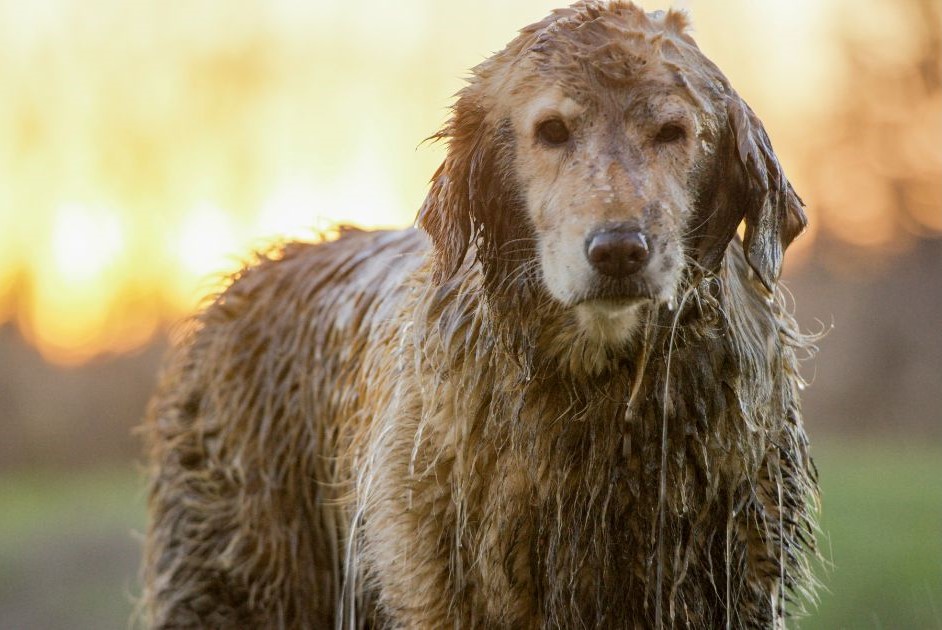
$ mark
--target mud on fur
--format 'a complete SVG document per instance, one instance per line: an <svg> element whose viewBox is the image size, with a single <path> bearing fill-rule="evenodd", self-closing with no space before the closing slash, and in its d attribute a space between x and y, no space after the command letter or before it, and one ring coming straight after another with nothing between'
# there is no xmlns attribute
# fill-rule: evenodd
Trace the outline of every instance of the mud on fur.
<svg viewBox="0 0 942 630"><path fill-rule="evenodd" d="M332 243L286 245L245 268L191 323L167 363L146 422L151 479L142 614L151 627L396 628L730 628L782 626L811 595L817 485L800 411L798 358L811 353L811 340L800 334L777 283L784 250L805 225L802 204L782 170L760 121L694 44L683 13L646 13L629 3L580 2L526 28L503 50L476 67L439 138L448 143L448 155L435 175L416 228L391 233L346 230Z"/></svg>

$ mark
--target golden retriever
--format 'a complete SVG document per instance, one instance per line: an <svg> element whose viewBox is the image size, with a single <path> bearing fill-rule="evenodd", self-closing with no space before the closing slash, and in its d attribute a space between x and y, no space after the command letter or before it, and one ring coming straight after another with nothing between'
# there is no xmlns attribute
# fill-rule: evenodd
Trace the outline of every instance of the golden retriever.
<svg viewBox="0 0 942 630"><path fill-rule="evenodd" d="M440 135L449 145L414 229L392 232L345 231L332 243L289 245L247 268L200 315L169 361L147 419L151 467L150 521L144 570L147 619L153 627L378 628L525 628L770 627L782 624L813 586L807 559L813 549L816 484L800 413L797 356L808 348L776 287L785 249L805 225L801 202L788 182L759 120L691 39L683 13L646 13L630 3L585 1L525 28L506 48L479 65Z"/></svg>

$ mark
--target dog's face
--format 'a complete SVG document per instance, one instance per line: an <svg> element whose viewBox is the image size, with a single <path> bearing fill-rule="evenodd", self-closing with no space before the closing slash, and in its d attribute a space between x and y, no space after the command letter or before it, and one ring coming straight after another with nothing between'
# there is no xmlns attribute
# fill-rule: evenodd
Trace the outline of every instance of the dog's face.
<svg viewBox="0 0 942 630"><path fill-rule="evenodd" d="M534 278L559 307L573 311L580 326L605 342L620 343L631 334L639 304L675 301L687 272L709 273L717 269L739 223L746 219L746 258L768 289L777 281L783 250L805 224L800 201L785 179L761 124L687 35L685 17L675 13L649 15L629 4L588 2L562 10L529 27L503 51L475 69L475 78L461 94L452 120L441 135L449 140L449 154L435 178L419 220L436 245L441 278L455 272L472 242L491 288L513 288L513 282Z"/></svg>
<svg viewBox="0 0 942 630"><path fill-rule="evenodd" d="M533 231L542 279L548 292L562 305L575 308L585 324L626 313L645 300L669 301L675 294L684 268L683 234L695 207L694 173L710 148L702 133L714 123L706 120L665 73L639 73L635 80L603 90L594 89L592 77L573 85L552 85L542 72L514 96L510 113L515 135L514 169Z"/></svg>

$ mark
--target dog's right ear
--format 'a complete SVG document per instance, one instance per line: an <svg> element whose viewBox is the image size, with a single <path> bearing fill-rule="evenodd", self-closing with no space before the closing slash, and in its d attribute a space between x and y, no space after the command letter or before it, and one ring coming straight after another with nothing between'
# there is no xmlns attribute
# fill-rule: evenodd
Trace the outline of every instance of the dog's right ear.
<svg viewBox="0 0 942 630"><path fill-rule="evenodd" d="M472 232L472 221L470 213L459 202L460 193L456 195L456 185L450 173L453 167L449 162L449 155L438 168L431 181L431 187L418 214L417 223L431 237L435 256L434 280L439 283L449 279L458 271L466 255L470 244Z"/></svg>
<svg viewBox="0 0 942 630"><path fill-rule="evenodd" d="M432 178L430 189L417 217L417 224L428 233L434 246L435 262L434 278L436 282L443 282L454 276L463 263L471 244L480 236L488 210L495 202L498 194L495 190L493 142L486 128L485 111L478 97L479 85L475 82L462 89L453 110L452 117L442 130L431 139L444 139L448 145L447 156Z"/></svg>

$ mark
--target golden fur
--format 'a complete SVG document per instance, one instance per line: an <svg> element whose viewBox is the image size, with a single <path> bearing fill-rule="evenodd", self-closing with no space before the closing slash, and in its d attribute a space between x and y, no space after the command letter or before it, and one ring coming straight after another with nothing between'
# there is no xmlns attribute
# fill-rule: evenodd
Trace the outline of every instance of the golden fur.
<svg viewBox="0 0 942 630"><path fill-rule="evenodd" d="M637 628L648 627L768 627L784 623L792 596L808 596L816 485L800 414L797 357L806 347L776 285L784 249L805 225L800 201L785 178L760 122L693 42L679 12L647 14L629 3L580 2L524 29L508 47L477 67L441 134L450 147L418 218L422 231L344 232L338 240L320 245L291 244L247 268L201 314L168 363L147 420L151 465L150 523L145 560L145 608L153 627ZM628 279L601 278L584 259L587 233L626 220L643 229L651 248L648 266ZM548 119L561 121L570 134L564 143L544 143L539 130ZM734 235L741 220L747 224L743 243Z"/></svg>

